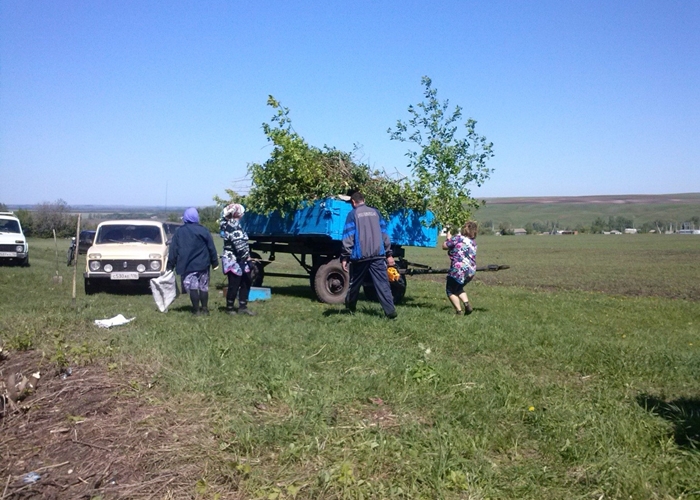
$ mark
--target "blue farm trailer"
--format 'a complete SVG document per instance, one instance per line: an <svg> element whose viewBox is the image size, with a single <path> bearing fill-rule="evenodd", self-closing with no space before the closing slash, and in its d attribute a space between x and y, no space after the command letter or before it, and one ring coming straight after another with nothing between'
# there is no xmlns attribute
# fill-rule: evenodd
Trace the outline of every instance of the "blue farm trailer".
<svg viewBox="0 0 700 500"><path fill-rule="evenodd" d="M311 288L319 301L331 304L342 304L349 285L349 275L343 270L340 260L343 230L347 216L352 209L350 202L332 198L325 198L285 216L276 211L268 216L247 212L241 222L249 237L253 263L253 286L261 286L265 276L295 277L309 279ZM390 282L395 303L399 303L406 293L406 275L437 273L446 273L448 269L435 269L405 260L405 246L424 247L436 247L438 239L438 227L430 227L435 218L431 212L420 213L410 210L402 210L390 215L387 224L399 278ZM291 253L307 274L294 274L269 272L265 268L274 261L277 253ZM371 299L376 298L376 292L370 280L363 284L365 295ZM496 270L508 267L491 265L477 270ZM269 254L267 259L262 259L259 251Z"/></svg>

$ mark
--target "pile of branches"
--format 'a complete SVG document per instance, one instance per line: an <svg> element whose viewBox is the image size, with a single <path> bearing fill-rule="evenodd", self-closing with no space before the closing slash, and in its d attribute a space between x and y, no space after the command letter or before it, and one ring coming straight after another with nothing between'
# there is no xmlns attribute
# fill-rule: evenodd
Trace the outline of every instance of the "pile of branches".
<svg viewBox="0 0 700 500"><path fill-rule="evenodd" d="M357 160L354 153L348 153L326 146L319 148L310 145L292 128L288 110L270 95L267 103L276 111L270 122L263 124L264 131L273 148L269 159L262 163L248 164L248 172L253 185L247 197L242 197L228 189L229 200L215 199L220 205L231 201L244 203L253 212L267 214L276 211L286 214L322 198L351 194L359 190L363 193L368 204L377 208L385 215L404 208L422 212L429 209L436 215L433 224L445 226L462 226L483 203L471 197L471 185L481 186L490 176L492 171L486 164L493 155L493 144L476 132L476 121L470 118L463 122L461 107L450 108L448 100L440 101L430 79L426 76L422 78L424 101L408 108L410 118L406 121L398 120L395 128L387 130L391 138L409 144L408 158L411 177L396 179Z"/></svg>
<svg viewBox="0 0 700 500"><path fill-rule="evenodd" d="M373 170L367 165L355 159L355 155L326 146L319 148L310 145L292 128L288 110L270 96L267 103L277 111L270 123L263 124L264 131L273 148L269 159L262 164L254 163L247 167L253 186L244 201L248 209L258 213L268 214L277 210L284 215L316 200L339 195L348 195L356 191L362 191L368 204L377 208L386 215L399 209L408 208L420 211L427 210L426 196L407 179L394 179L384 172Z"/></svg>

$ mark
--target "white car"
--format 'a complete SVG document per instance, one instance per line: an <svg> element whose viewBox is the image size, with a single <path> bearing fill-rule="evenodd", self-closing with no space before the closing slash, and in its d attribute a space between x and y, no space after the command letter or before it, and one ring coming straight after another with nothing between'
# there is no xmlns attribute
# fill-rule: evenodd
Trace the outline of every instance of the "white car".
<svg viewBox="0 0 700 500"><path fill-rule="evenodd" d="M19 219L15 216L13 212L0 212L0 261L5 261L22 265L23 266L29 266L29 251L28 244L23 232Z"/></svg>
<svg viewBox="0 0 700 500"><path fill-rule="evenodd" d="M87 251L86 269L84 273L86 294L93 294L108 283L117 286L138 284L147 285L150 279L164 274L168 256L168 246L175 231L180 224L162 222L150 220L112 220L102 222L97 227L92 246Z"/></svg>

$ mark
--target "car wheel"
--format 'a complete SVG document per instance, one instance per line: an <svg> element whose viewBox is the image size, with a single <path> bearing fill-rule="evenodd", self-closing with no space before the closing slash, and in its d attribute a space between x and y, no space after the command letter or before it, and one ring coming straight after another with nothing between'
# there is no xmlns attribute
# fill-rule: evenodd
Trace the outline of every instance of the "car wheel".
<svg viewBox="0 0 700 500"><path fill-rule="evenodd" d="M24 267L30 267L29 256L26 256L20 263L21 266Z"/></svg>

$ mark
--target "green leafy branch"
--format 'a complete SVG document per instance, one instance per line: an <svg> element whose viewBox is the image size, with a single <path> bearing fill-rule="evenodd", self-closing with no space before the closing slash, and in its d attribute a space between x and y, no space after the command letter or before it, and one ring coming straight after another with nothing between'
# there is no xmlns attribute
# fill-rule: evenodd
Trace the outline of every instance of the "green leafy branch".
<svg viewBox="0 0 700 500"><path fill-rule="evenodd" d="M453 111L449 111L449 100L440 102L437 97L437 90L433 88L431 79L425 75L422 79L425 100L414 106L409 106L408 111L411 116L407 122L398 120L395 129L388 128L391 139L416 144L419 150L410 150L405 154L409 159L409 167L414 177L414 189L425 194L429 208L435 213L437 222L445 226L461 226L471 217L471 213L479 207L480 203L471 196L470 185L475 184L480 187L489 177L493 170L486 166L486 162L493 156L493 144L484 137L476 133L476 121L470 118L463 124L467 132L461 137L459 124L462 118L462 107L456 106Z"/></svg>

